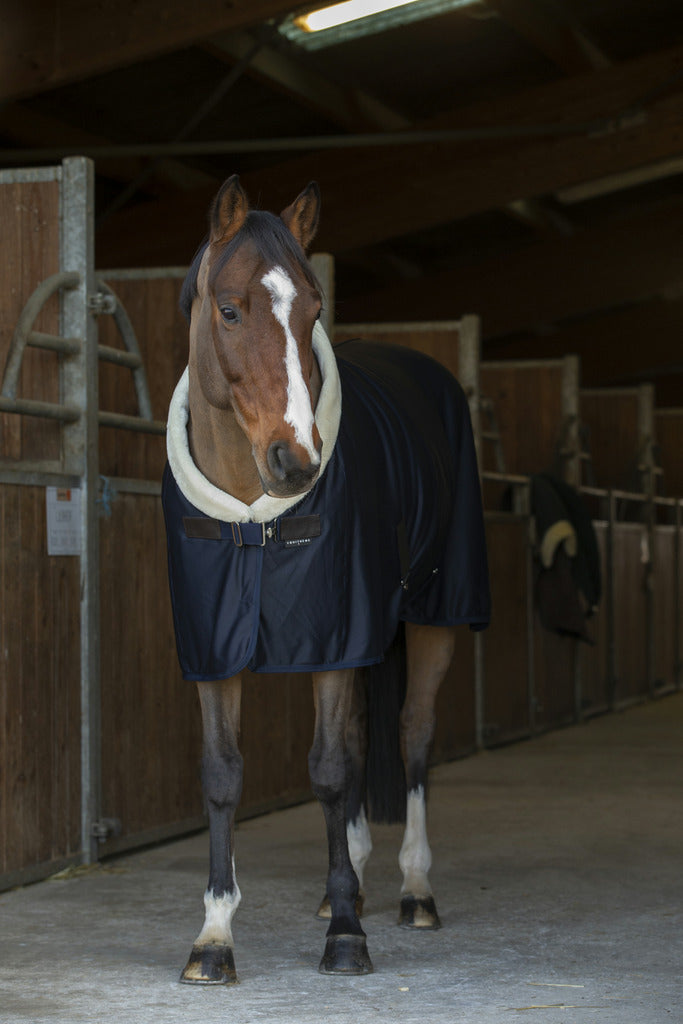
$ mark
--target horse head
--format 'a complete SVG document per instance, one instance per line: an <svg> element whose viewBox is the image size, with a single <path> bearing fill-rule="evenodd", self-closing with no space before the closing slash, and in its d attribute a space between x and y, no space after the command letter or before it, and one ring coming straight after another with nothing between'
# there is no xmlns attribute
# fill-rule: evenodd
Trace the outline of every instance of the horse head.
<svg viewBox="0 0 683 1024"><path fill-rule="evenodd" d="M320 387L320 374L312 347L313 328L322 308L319 286L304 254L317 229L320 201L319 187L313 182L278 217L267 212L250 210L246 195L235 174L224 183L213 203L210 218L210 235L198 268L190 321L190 367L196 372L203 398L213 409L231 411L249 444L264 493L284 498L309 490L317 476L321 465L322 442L313 415Z"/></svg>

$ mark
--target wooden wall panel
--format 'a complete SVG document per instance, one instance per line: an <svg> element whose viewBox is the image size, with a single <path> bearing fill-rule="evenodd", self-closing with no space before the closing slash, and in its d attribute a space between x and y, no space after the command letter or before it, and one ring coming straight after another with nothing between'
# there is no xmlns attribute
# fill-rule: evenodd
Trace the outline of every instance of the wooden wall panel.
<svg viewBox="0 0 683 1024"><path fill-rule="evenodd" d="M494 363L482 362L480 369L482 397L493 402L503 445L507 472L518 474L529 474L553 468L557 457L557 447L561 437L563 421L562 402L562 386L563 362L550 360L545 362ZM488 456L483 461L483 469L495 470L491 450L487 449Z"/></svg>
<svg viewBox="0 0 683 1024"><path fill-rule="evenodd" d="M527 520L520 517L505 517L486 514L486 532L491 572L492 602L492 621L484 636L484 673L485 683L484 716L484 740L489 746L530 734L528 681L529 673L527 642L527 604L528 594L527 571Z"/></svg>
<svg viewBox="0 0 683 1024"><path fill-rule="evenodd" d="M534 727L539 730L550 729L569 724L575 719L575 666L578 655L577 647L578 641L571 637L563 636L543 628L539 620L538 614L534 614Z"/></svg>
<svg viewBox="0 0 683 1024"><path fill-rule="evenodd" d="M475 646L475 635L465 625L456 628L456 646L453 661L439 691L436 706L436 731L431 761L438 763L454 759L472 752L476 746Z"/></svg>
<svg viewBox="0 0 683 1024"><path fill-rule="evenodd" d="M202 815L198 770L201 748L200 713L194 685L182 680L178 666L172 622L166 563L166 540L159 498L124 493L113 500L110 516L100 519L101 555L101 653L103 815L121 820L123 837L176 824Z"/></svg>
<svg viewBox="0 0 683 1024"><path fill-rule="evenodd" d="M19 315L33 291L46 278L59 271L59 182L0 183L0 238L2 242L2 259L0 263L0 372L4 369L6 357ZM60 428L57 423L34 418L0 413L0 459L58 459L60 451ZM31 349L25 352L17 397L55 402L59 401L58 358L56 354ZM50 333L59 333L59 298L53 295L35 322L35 329Z"/></svg>
<svg viewBox="0 0 683 1024"><path fill-rule="evenodd" d="M44 488L0 484L0 592L4 595L0 611L0 836L0 874L58 861L80 850L80 646L79 642L80 578L77 557L47 557L45 498Z"/></svg>
<svg viewBox="0 0 683 1024"><path fill-rule="evenodd" d="M256 674L245 671L243 681L241 749L244 757L244 786L239 816L244 816L312 797L308 771L308 755L313 739L314 716L312 682L309 674Z"/></svg>
<svg viewBox="0 0 683 1024"><path fill-rule="evenodd" d="M336 326L334 333L334 344L352 338L356 338L406 346L421 352L437 360L447 367L454 376L458 377L460 368L460 330L457 322L446 323L388 324L344 324Z"/></svg>
<svg viewBox="0 0 683 1024"><path fill-rule="evenodd" d="M594 486L598 487L640 491L641 485L637 467L640 444L639 419L640 394L638 388L606 389L581 389L580 394L580 411L582 426L588 431L588 443L591 456Z"/></svg>
<svg viewBox="0 0 683 1024"><path fill-rule="evenodd" d="M667 496L683 498L683 408L655 409L656 434L663 474L663 491Z"/></svg>

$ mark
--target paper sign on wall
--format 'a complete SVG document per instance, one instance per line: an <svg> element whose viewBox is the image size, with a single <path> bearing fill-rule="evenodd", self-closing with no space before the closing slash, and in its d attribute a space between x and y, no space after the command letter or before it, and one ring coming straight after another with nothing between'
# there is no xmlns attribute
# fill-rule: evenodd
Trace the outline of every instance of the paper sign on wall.
<svg viewBox="0 0 683 1024"><path fill-rule="evenodd" d="M46 491L48 555L79 555L81 551L81 491L77 488L62 488L47 486Z"/></svg>

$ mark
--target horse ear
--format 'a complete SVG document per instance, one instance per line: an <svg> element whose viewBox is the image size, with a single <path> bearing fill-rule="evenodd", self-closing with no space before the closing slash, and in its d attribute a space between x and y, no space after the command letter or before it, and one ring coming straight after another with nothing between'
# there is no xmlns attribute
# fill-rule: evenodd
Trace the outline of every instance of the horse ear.
<svg viewBox="0 0 683 1024"><path fill-rule="evenodd" d="M228 178L221 187L213 202L210 217L210 243L224 243L230 240L241 228L246 218L249 208L248 199L239 181L239 176L235 174Z"/></svg>
<svg viewBox="0 0 683 1024"><path fill-rule="evenodd" d="M321 202L320 190L317 182L311 182L300 194L291 205L281 212L281 218L305 251L308 247L316 234L318 225Z"/></svg>

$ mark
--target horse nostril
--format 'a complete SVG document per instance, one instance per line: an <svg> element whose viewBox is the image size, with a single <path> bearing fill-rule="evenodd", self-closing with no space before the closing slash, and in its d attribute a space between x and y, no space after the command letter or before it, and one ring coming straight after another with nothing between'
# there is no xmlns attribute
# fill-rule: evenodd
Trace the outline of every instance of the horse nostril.
<svg viewBox="0 0 683 1024"><path fill-rule="evenodd" d="M267 463L273 480L281 484L287 484L291 486L306 486L315 476L319 467L319 461L316 466L312 462L308 465L302 465L286 441L276 441L269 446L267 454Z"/></svg>
<svg viewBox="0 0 683 1024"><path fill-rule="evenodd" d="M292 457L288 447L284 442L275 442L270 445L267 454L267 463L274 479L280 481L284 481L287 475L288 468L292 463Z"/></svg>

